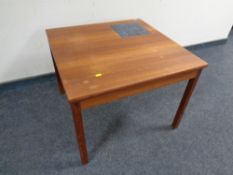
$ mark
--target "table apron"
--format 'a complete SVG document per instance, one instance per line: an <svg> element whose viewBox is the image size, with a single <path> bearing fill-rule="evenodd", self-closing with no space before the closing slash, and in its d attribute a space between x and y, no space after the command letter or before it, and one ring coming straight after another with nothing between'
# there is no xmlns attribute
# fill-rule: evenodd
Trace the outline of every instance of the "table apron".
<svg viewBox="0 0 233 175"><path fill-rule="evenodd" d="M197 76L201 69L195 69L197 70L192 70L187 72L183 72L178 74L176 74L158 79L138 84L130 86L116 90L102 94L92 97L80 101L80 105L81 109L85 109L103 104L112 102L112 101L131 96L135 95L148 91L158 88L177 83L185 80L189 80L194 78Z"/></svg>

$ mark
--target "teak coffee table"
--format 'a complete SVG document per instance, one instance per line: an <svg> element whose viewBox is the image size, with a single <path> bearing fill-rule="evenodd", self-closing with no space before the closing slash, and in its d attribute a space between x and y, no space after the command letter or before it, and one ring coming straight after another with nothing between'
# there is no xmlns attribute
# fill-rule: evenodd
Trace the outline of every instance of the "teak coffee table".
<svg viewBox="0 0 233 175"><path fill-rule="evenodd" d="M83 164L88 164L88 155L86 146L83 122L81 110L113 101L125 97L130 96L182 81L189 80L185 91L172 124L172 128L177 128L182 118L183 114L203 68L207 67L207 63L198 57L194 55L140 19L95 24L67 27L62 28L48 29L47 34L59 86L61 93L65 93L72 109L74 122L80 153L81 160Z"/></svg>

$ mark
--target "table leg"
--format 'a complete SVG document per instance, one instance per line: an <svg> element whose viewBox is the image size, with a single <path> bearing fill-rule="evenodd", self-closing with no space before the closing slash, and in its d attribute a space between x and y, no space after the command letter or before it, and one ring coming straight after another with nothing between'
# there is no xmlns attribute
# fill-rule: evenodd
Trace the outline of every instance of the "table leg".
<svg viewBox="0 0 233 175"><path fill-rule="evenodd" d="M73 119L75 127L76 135L79 146L80 156L83 165L88 163L88 155L86 145L84 129L83 125L83 121L81 111L80 105L78 104L71 103L71 106L73 114Z"/></svg>
<svg viewBox="0 0 233 175"><path fill-rule="evenodd" d="M55 62L54 59L52 52L51 53L52 59L55 71L57 80L60 93L63 94L65 93L64 88L62 84L60 76Z"/></svg>
<svg viewBox="0 0 233 175"><path fill-rule="evenodd" d="M200 70L196 77L192 79L190 79L188 83L182 99L179 106L174 119L172 125L173 129L178 128L178 127L183 117L184 112L187 106L193 92L198 80L201 73L201 70Z"/></svg>

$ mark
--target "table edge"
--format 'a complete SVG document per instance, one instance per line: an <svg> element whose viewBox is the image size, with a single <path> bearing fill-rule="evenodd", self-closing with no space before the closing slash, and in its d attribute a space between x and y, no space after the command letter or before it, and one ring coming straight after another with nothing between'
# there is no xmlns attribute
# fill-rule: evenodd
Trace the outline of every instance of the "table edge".
<svg viewBox="0 0 233 175"><path fill-rule="evenodd" d="M155 81L160 81L162 79L167 78L181 74L185 74L193 71L197 71L202 70L207 67L208 67L208 63L205 64L205 65L195 68L179 72L175 73L176 74L171 74L155 78L154 78L140 82L137 82L132 84L119 87L114 88L100 92L94 93L90 95L87 95L81 96L77 98L69 98L67 94L66 93L67 99L70 103L75 103L80 102L87 99L99 96L105 94L120 90L128 88L134 86Z"/></svg>

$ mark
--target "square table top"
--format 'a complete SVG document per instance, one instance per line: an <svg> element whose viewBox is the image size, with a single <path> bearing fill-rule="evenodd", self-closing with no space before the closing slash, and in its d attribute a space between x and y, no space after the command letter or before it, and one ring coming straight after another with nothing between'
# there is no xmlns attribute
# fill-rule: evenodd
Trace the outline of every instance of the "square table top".
<svg viewBox="0 0 233 175"><path fill-rule="evenodd" d="M69 101L78 101L82 100L116 90L146 82L152 81L172 75L206 67L208 64L204 61L176 43L140 19L135 20L128 20L86 25L66 27L62 28L48 29L47 34L51 51L67 96Z"/></svg>

